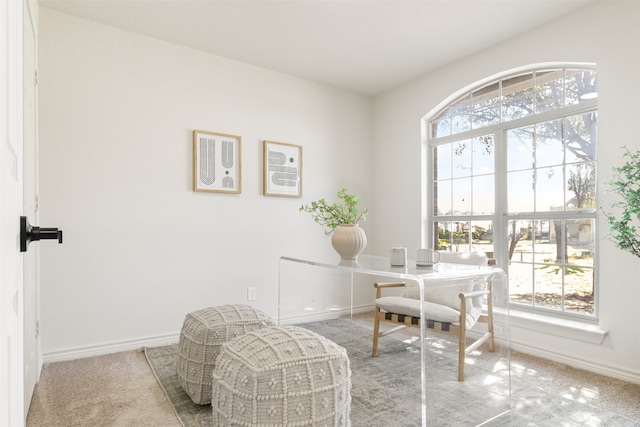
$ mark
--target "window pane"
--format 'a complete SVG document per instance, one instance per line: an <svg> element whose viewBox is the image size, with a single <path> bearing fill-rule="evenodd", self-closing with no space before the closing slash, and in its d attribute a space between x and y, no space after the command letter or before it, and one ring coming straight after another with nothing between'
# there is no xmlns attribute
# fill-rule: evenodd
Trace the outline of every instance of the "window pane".
<svg viewBox="0 0 640 427"><path fill-rule="evenodd" d="M566 228L567 250L579 248L585 245L589 245L591 240L591 223L586 223L579 220L566 220ZM572 253L568 253L569 257Z"/></svg>
<svg viewBox="0 0 640 427"><path fill-rule="evenodd" d="M555 70L553 71L540 71L536 72L536 111L538 113L555 109L564 105L564 87L563 70Z"/></svg>
<svg viewBox="0 0 640 427"><path fill-rule="evenodd" d="M435 216L452 215L451 182L452 181L446 180L444 181L436 181L434 184L434 212Z"/></svg>
<svg viewBox="0 0 640 427"><path fill-rule="evenodd" d="M501 118L500 115L500 85L498 81L477 90L472 93L472 103L473 109L472 124L472 128L476 129L493 124L499 123Z"/></svg>
<svg viewBox="0 0 640 427"><path fill-rule="evenodd" d="M500 86L499 82L495 82L476 90L472 94L472 100L474 109L480 109L484 107L491 106L500 103Z"/></svg>
<svg viewBox="0 0 640 427"><path fill-rule="evenodd" d="M547 261L549 263L562 262L565 257L566 251L565 247L565 243L566 235L564 230L565 226L564 221L559 219L555 219L550 221L550 244L553 245L551 254L554 256Z"/></svg>
<svg viewBox="0 0 640 427"><path fill-rule="evenodd" d="M554 263L556 259L556 252L555 241L550 240L555 239L555 235L551 233L552 222L547 220L533 220L533 260L536 263Z"/></svg>
<svg viewBox="0 0 640 427"><path fill-rule="evenodd" d="M594 267L595 237L595 220L591 219L575 219L573 225L568 225L568 232L567 250L570 263L582 267ZM571 222L569 219L567 222Z"/></svg>
<svg viewBox="0 0 640 427"><path fill-rule="evenodd" d="M512 220L508 222L507 235L507 243L509 264L509 277L510 297L511 301L530 305L532 304L533 282L533 276L531 250L531 242L527 240L532 225L531 221L518 221Z"/></svg>
<svg viewBox="0 0 640 427"><path fill-rule="evenodd" d="M532 108L531 95L527 93L526 97L510 97L505 100L503 106L503 111L504 117L503 121L513 120L528 116L532 113Z"/></svg>
<svg viewBox="0 0 640 427"><path fill-rule="evenodd" d="M493 134L480 137L473 138L473 175L490 174L494 173L494 155L495 151Z"/></svg>
<svg viewBox="0 0 640 427"><path fill-rule="evenodd" d="M564 161L564 147L562 137L562 129L560 125L563 121L554 121L536 124L536 140L535 151L536 167L542 167L556 165L562 165Z"/></svg>
<svg viewBox="0 0 640 427"><path fill-rule="evenodd" d="M437 236L438 242L434 247L438 250L450 250L451 246L452 230L452 222L445 222L439 221L434 223L434 236Z"/></svg>
<svg viewBox="0 0 640 427"><path fill-rule="evenodd" d="M572 165L567 165L567 172L566 205L567 209L595 208L596 184L596 173L595 164L591 163L580 163Z"/></svg>
<svg viewBox="0 0 640 427"><path fill-rule="evenodd" d="M452 245L450 250L455 252L468 251L470 250L470 223L463 221L453 221L452 224L452 233L451 241Z"/></svg>
<svg viewBox="0 0 640 427"><path fill-rule="evenodd" d="M495 209L495 192L494 175L485 175L487 176L473 177L473 215L484 215L493 214Z"/></svg>
<svg viewBox="0 0 640 427"><path fill-rule="evenodd" d="M594 314L594 270L595 230L595 219L570 219L565 221L566 225L566 252L567 256L564 267L565 305L565 310L587 314Z"/></svg>
<svg viewBox="0 0 640 427"><path fill-rule="evenodd" d="M474 110L472 116L472 128L476 129L495 124L500 122L500 106L499 104L493 105L479 109Z"/></svg>
<svg viewBox="0 0 640 427"><path fill-rule="evenodd" d="M451 134L451 121L449 117L447 117L433 123L432 128L432 137L435 138L445 136Z"/></svg>
<svg viewBox="0 0 640 427"><path fill-rule="evenodd" d="M451 126L450 111L448 107L433 119L431 121L431 137L435 138L448 135L451 133Z"/></svg>
<svg viewBox="0 0 640 427"><path fill-rule="evenodd" d="M450 108L448 107L446 107L431 120L434 121L439 121L444 119L450 116Z"/></svg>
<svg viewBox="0 0 640 427"><path fill-rule="evenodd" d="M461 114L459 115L454 115L452 118L452 134L460 133L467 131L471 129L471 114Z"/></svg>
<svg viewBox="0 0 640 427"><path fill-rule="evenodd" d="M595 313L594 292L594 272L593 268L571 268L567 267L565 278L565 311L592 315Z"/></svg>
<svg viewBox="0 0 640 427"><path fill-rule="evenodd" d="M451 175L452 144L446 144L434 147L435 166L434 171L434 179L451 179Z"/></svg>
<svg viewBox="0 0 640 427"><path fill-rule="evenodd" d="M534 274L534 291L535 289L534 305L550 309L559 310L563 309L562 291L563 287L563 276L561 266L547 265L535 267Z"/></svg>
<svg viewBox="0 0 640 427"><path fill-rule="evenodd" d="M534 306L561 311L572 311L588 314L594 314L593 297L593 251L595 240L594 228L595 221L591 219L552 220L548 226L544 221L536 221L534 228L541 230L540 237L534 237ZM547 226L549 230L549 239L545 238ZM524 263L528 259L525 254Z"/></svg>
<svg viewBox="0 0 640 427"><path fill-rule="evenodd" d="M535 258L536 262L549 262L546 260L550 258L549 244L551 243L551 221L543 220L533 220L534 235L533 237L536 250L535 248L536 253Z"/></svg>
<svg viewBox="0 0 640 427"><path fill-rule="evenodd" d="M566 163L572 163L578 161L596 160L596 139L597 113L593 112L577 116L569 117L565 120L565 125L564 136L567 153Z"/></svg>
<svg viewBox="0 0 640 427"><path fill-rule="evenodd" d="M532 244L533 228L533 221L529 220L513 220L509 222L510 227L509 230L509 238L510 242L509 251L511 259L522 262L532 262L533 260ZM513 257L519 254L519 256Z"/></svg>
<svg viewBox="0 0 640 427"><path fill-rule="evenodd" d="M533 267L531 264L511 263L510 262L508 270L510 295L510 302L531 306L532 305L533 283Z"/></svg>
<svg viewBox="0 0 640 427"><path fill-rule="evenodd" d="M471 221L471 228L472 232L471 247L471 251L486 252L489 258L493 258L494 254L493 237L493 221Z"/></svg>
<svg viewBox="0 0 640 427"><path fill-rule="evenodd" d="M471 214L471 178L463 178L461 179L456 179L452 181L453 187L452 195L453 201L453 215L467 215Z"/></svg>
<svg viewBox="0 0 640 427"><path fill-rule="evenodd" d="M534 183L534 170L527 170L525 171L508 173L507 177L508 181L508 210L511 212L534 212L534 193L533 189Z"/></svg>
<svg viewBox="0 0 640 427"><path fill-rule="evenodd" d="M466 95L452 103L450 107L451 111L451 115L468 114L471 112L471 95Z"/></svg>
<svg viewBox="0 0 640 427"><path fill-rule="evenodd" d="M471 167L472 149L470 140L463 140L465 141L460 141L453 144L453 177L463 177L471 175Z"/></svg>
<svg viewBox="0 0 640 427"><path fill-rule="evenodd" d="M563 171L562 167L553 167L549 168L541 168L536 170L536 211L541 212L552 211L556 210L560 211L564 210L564 198Z"/></svg>
<svg viewBox="0 0 640 427"><path fill-rule="evenodd" d="M452 127L452 134L463 132L471 129L471 104L470 95L460 99L451 105Z"/></svg>
<svg viewBox="0 0 640 427"><path fill-rule="evenodd" d="M577 104L586 100L597 98L598 86L596 70L566 70L565 78L566 92L565 104L570 105Z"/></svg>
<svg viewBox="0 0 640 427"><path fill-rule="evenodd" d="M507 170L512 171L532 168L534 166L533 135L533 126L522 128L507 131Z"/></svg>
<svg viewBox="0 0 640 427"><path fill-rule="evenodd" d="M523 76L519 76L503 80L503 121L507 121L528 116L533 113L533 83L531 73Z"/></svg>

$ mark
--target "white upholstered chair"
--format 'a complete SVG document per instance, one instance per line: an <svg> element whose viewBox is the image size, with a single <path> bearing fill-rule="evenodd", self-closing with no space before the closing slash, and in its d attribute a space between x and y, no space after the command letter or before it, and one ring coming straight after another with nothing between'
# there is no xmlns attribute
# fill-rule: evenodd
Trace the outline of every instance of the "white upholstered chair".
<svg viewBox="0 0 640 427"><path fill-rule="evenodd" d="M467 279L460 279L441 286L425 288L424 319L427 328L459 335L458 362L458 381L464 381L464 372L465 356L487 341L490 351L494 352L493 322L491 280L471 281ZM417 284L395 283L375 283L376 293L373 347L372 356L376 358L378 350L378 338L392 333L409 326L420 327L420 312L419 289ZM477 252L441 252L440 262L466 264L483 266L496 264L493 259L489 259L485 253ZM467 346L467 331L479 322L487 324L487 332ZM382 296L382 289L402 287L401 296ZM395 327L380 332L380 322L394 324ZM484 305L486 296L486 311Z"/></svg>

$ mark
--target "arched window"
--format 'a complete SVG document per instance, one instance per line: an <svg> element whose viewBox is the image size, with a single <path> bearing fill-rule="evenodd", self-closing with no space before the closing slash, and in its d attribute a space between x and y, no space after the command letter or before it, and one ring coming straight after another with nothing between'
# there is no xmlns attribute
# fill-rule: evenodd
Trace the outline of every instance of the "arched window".
<svg viewBox="0 0 640 427"><path fill-rule="evenodd" d="M597 250L596 229L596 165L597 77L595 66L582 66L534 68L502 76L481 84L463 94L424 120L428 144L427 157L427 208L426 241L441 250L459 251L478 250L490 253L509 274L510 301L519 308L593 319L597 316L595 270Z"/></svg>

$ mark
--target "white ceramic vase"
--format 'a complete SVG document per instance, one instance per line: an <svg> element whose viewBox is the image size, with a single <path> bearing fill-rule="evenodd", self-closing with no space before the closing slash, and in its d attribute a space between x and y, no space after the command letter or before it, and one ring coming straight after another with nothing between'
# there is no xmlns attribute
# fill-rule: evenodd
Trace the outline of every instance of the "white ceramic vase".
<svg viewBox="0 0 640 427"><path fill-rule="evenodd" d="M365 248L367 243L367 239L364 230L360 228L358 224L343 224L335 228L331 237L332 246L340 255L343 260L356 260L358 256Z"/></svg>

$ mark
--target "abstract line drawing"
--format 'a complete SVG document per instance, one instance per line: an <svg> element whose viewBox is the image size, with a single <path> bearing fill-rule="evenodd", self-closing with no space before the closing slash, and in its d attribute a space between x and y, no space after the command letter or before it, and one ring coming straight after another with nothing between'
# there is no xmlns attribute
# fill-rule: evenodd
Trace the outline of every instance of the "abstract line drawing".
<svg viewBox="0 0 640 427"><path fill-rule="evenodd" d="M269 196L296 197L301 197L302 193L302 147L298 145L289 144L271 141L264 141L264 150L263 154L264 158L263 167L264 171L263 182L263 194Z"/></svg>
<svg viewBox="0 0 640 427"><path fill-rule="evenodd" d="M234 183L233 178L227 176L223 178L222 183L223 188L232 188L234 187Z"/></svg>
<svg viewBox="0 0 640 427"><path fill-rule="evenodd" d="M283 152L279 151L269 150L268 153L268 161L270 168L273 164L273 166L282 166L286 164L286 156Z"/></svg>
<svg viewBox="0 0 640 427"><path fill-rule="evenodd" d="M229 141L222 141L222 157L221 161L223 166L228 169L233 166L233 153L234 155L233 146L233 142Z"/></svg>
<svg viewBox="0 0 640 427"><path fill-rule="evenodd" d="M194 168L193 175L193 190L207 192L241 193L241 137L233 135L197 130L193 130L193 151L194 155L193 164Z"/></svg>
<svg viewBox="0 0 640 427"><path fill-rule="evenodd" d="M215 140L208 138L200 138L200 171L199 176L200 182L206 185L212 185L215 181Z"/></svg>
<svg viewBox="0 0 640 427"><path fill-rule="evenodd" d="M288 158L282 151L269 151L268 157L269 163L270 180L275 185L294 187L297 185L298 179L298 168L285 166L287 162L294 163L296 159L292 158Z"/></svg>

